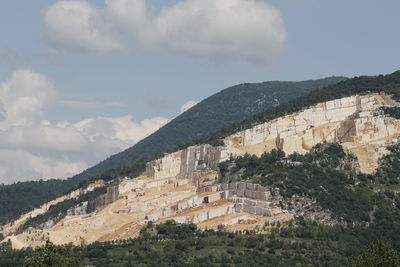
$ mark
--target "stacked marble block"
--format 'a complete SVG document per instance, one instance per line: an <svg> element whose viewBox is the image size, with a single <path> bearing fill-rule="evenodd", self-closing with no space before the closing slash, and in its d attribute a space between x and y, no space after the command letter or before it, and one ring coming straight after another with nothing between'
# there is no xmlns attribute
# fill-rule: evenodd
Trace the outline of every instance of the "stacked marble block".
<svg viewBox="0 0 400 267"><path fill-rule="evenodd" d="M270 216L274 215L273 210L275 208L279 205L280 198L279 194L273 197L270 190L258 184L249 183L243 182L235 182L237 183L222 184L214 186L209 186L202 189L202 191L211 192L224 191L226 199L230 202L234 204L235 212L242 212L264 216Z"/></svg>

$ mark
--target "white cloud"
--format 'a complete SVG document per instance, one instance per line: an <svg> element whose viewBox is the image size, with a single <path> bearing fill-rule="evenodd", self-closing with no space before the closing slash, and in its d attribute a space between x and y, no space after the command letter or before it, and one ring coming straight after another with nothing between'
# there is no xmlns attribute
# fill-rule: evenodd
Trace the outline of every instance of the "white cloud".
<svg viewBox="0 0 400 267"><path fill-rule="evenodd" d="M86 119L79 122L72 126L77 129L92 140L97 137L101 137L111 139L120 140L125 142L128 144L133 144L139 141L153 132L163 125L169 122L169 119L162 117L157 117L149 119L146 119L138 123L133 122L132 117L128 115L123 117L115 118L107 118L103 117Z"/></svg>
<svg viewBox="0 0 400 267"><path fill-rule="evenodd" d="M0 83L0 109L3 119L0 118L0 182L10 182L18 180L25 180L69 177L95 164L109 156L119 152L129 147L167 123L169 119L161 117L146 119L136 123L131 116L108 118L100 117L87 119L74 123L66 121L61 121L53 124L45 119L45 107L58 102L56 89L46 77L30 70L20 70L13 73L7 81Z"/></svg>
<svg viewBox="0 0 400 267"><path fill-rule="evenodd" d="M44 76L27 69L24 69L14 72L9 80L0 83L0 100L2 104L3 114L5 118L4 120L0 122L0 130L11 126L26 125L31 125L37 123L43 119L43 112L44 108L53 102L57 95L57 93L50 81Z"/></svg>
<svg viewBox="0 0 400 267"><path fill-rule="evenodd" d="M48 30L50 38L55 42L62 46L69 48L84 48L96 51L97 52L105 52L124 49L121 43L110 33L107 22L103 21L102 11L90 3L83 1L75 0L73 1L60 1L48 8L45 14L45 20Z"/></svg>
<svg viewBox="0 0 400 267"><path fill-rule="evenodd" d="M53 178L68 177L90 167L83 162L77 161L74 162L67 158L58 158L46 157L26 151L22 149L0 149L0 183L11 183L17 181L37 180L44 178Z"/></svg>
<svg viewBox="0 0 400 267"><path fill-rule="evenodd" d="M234 58L240 58L252 61L267 62L277 55L285 42L286 36L284 22L278 10L265 2L254 0L185 0L171 6L163 8L158 14L151 14L144 0L105 0L105 8L100 8L83 1L74 0L70 1L60 1L48 8L45 14L45 18L51 40L60 45L67 47L78 48L90 51L103 52L119 51L125 48L137 46L162 49L188 55L217 59Z"/></svg>
<svg viewBox="0 0 400 267"><path fill-rule="evenodd" d="M197 102L192 100L187 101L186 103L181 106L180 111L182 113L183 113L191 108L197 104Z"/></svg>

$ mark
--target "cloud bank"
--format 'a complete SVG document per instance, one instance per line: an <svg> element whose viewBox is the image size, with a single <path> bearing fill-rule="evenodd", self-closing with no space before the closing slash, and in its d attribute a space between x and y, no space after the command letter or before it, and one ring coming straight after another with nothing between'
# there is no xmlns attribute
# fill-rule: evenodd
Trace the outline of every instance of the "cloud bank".
<svg viewBox="0 0 400 267"><path fill-rule="evenodd" d="M61 102L56 89L52 82L46 77L27 69L15 71L8 80L0 83L0 183L8 183L16 181L67 177L80 172L109 156L119 152L129 147L167 123L169 119L162 117L157 117L135 122L130 115L121 117L111 118L103 117L91 118L73 123L66 121L51 123L45 119L46 108Z"/></svg>
<svg viewBox="0 0 400 267"><path fill-rule="evenodd" d="M88 2L79 0L70 0L56 2L45 11L45 20L47 27L49 39L55 44L61 47L100 53L115 52L141 47L152 49L159 49L190 56L211 58L215 60L223 60L227 58L236 58L265 63L270 62L279 52L285 43L286 37L284 22L278 10L265 2L256 0L186 0L164 8L157 13L151 12L152 8L147 6L145 0L105 0L105 6L101 8Z"/></svg>

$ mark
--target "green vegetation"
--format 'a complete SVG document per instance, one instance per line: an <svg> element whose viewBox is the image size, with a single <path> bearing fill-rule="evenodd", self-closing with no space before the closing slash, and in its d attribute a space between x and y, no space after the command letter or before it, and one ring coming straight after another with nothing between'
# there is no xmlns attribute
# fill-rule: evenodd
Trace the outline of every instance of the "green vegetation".
<svg viewBox="0 0 400 267"><path fill-rule="evenodd" d="M229 162L224 163L224 167L225 182L231 182L233 177L239 177L242 179L275 188L279 188L282 196L288 198L294 195L307 195L312 198L317 200L321 207L332 212L338 219L350 222L361 221L370 222L369 212L373 210L373 193L368 187L369 177L360 174L356 174L352 167L355 160L352 156L345 153L340 145L333 143L318 145L305 155L294 154L285 158L283 152L274 150L270 153L264 153L260 158L248 155L234 159ZM227 171L227 165L232 165ZM242 175L234 175L238 173Z"/></svg>
<svg viewBox="0 0 400 267"><path fill-rule="evenodd" d="M234 133L242 130L250 128L255 125L283 116L299 111L305 108L318 103L358 94L361 95L371 93L385 92L386 93L393 96L395 99L400 100L400 70L388 75L370 76L362 76L349 79L313 91L308 94L298 97L286 103L259 113L245 120L195 141L195 143L207 143L216 145L221 144L221 139Z"/></svg>
<svg viewBox="0 0 400 267"><path fill-rule="evenodd" d="M398 119L400 119L400 107L383 107L382 109L384 113L390 116L391 117Z"/></svg>
<svg viewBox="0 0 400 267"><path fill-rule="evenodd" d="M297 266L343 266L348 264L348 257L356 257L366 245L377 240L391 241L395 250L400 250L400 197L392 188L400 184L400 146L390 147L392 153L382 158L376 175L365 175L357 173L353 170L354 158L343 151L339 145L322 144L306 155L290 155L286 157L280 150L267 153L258 158L247 155L221 165L220 169L226 182L238 178L278 188L283 196L289 197L294 194L311 196L325 209L331 211L334 216L346 223L342 225L328 226L298 218L292 223L273 227L269 235L245 235L210 231L198 232L193 225L185 226L169 223L163 226L151 225L144 229L140 238L121 242L98 243L83 247L70 247L70 252L82 257L84 264L99 266L135 266L140 263L144 266L164 265L169 266L252 265ZM223 137L256 124L298 111L305 107L324 101L352 95L383 91L400 100L400 71L389 75L372 77L359 77L328 86L258 114L242 122L205 137L200 137L227 125L216 127L213 120L219 109L199 104L187 113L192 116L185 122L178 118L171 124L174 130L164 132L170 126L159 129L164 136L157 132L134 147L71 179L63 181L49 181L29 184L25 183L0 187L0 219L4 222L43 203L99 178L109 181L121 175L135 176L143 170L147 160L184 142L200 138L178 148L200 143L220 144ZM32 254L32 250L13 251L4 243L0 249L0 266L19 266L23 266L23 258ZM52 208L53 215L70 206L72 202ZM220 108L222 103L233 104L221 91ZM398 110L390 109L383 112L395 117ZM205 127L201 132L194 124L198 123ZM42 217L35 224L43 222L48 218ZM22 200L14 202L20 195ZM209 108L212 113L204 113ZM182 127L189 130L181 132ZM12 257L16 260L10 265ZM237 106L231 105L236 110Z"/></svg>
<svg viewBox="0 0 400 267"><path fill-rule="evenodd" d="M258 113L306 94L316 89L323 88L347 79L343 77L331 77L322 79L294 82L285 82L277 81L258 83L250 83L240 84L226 89L205 99L189 110L174 119L169 123L151 135L130 148L109 158L79 175L76 177L86 177L103 173L105 171L116 168L124 164L128 164L137 161L146 157L152 157L170 150L174 150L180 145L201 138L219 130L246 119Z"/></svg>
<svg viewBox="0 0 400 267"><path fill-rule="evenodd" d="M370 267L379 266L383 267L400 266L400 256L398 252L392 249L390 245L379 239L376 243L369 245L367 251L363 253L355 258L351 260L351 265L354 267Z"/></svg>
<svg viewBox="0 0 400 267"><path fill-rule="evenodd" d="M64 180L50 180L48 181L24 182L20 182L10 185L0 185L0 225L15 219L21 214L28 212L38 207L43 204L69 192L73 186L72 184Z"/></svg>
<svg viewBox="0 0 400 267"><path fill-rule="evenodd" d="M109 158L97 165L72 178L65 180L54 180L34 182L21 182L10 185L0 185L0 225L16 219L21 215L51 200L68 193L97 179L109 180L122 175L138 176L143 170L147 161L157 158L168 150L176 150L178 145L197 139L249 117L259 112L270 108L277 104L276 100L283 103L316 89L345 80L345 77L332 77L323 79L298 82L269 82L237 85L226 89L202 101L194 107L179 116L150 136L144 139L134 146Z"/></svg>
<svg viewBox="0 0 400 267"><path fill-rule="evenodd" d="M369 234L367 227L322 226L314 222L305 221L300 218L296 222L291 221L287 223L270 225L268 234L254 234L247 231L234 233L230 232L209 230L199 231L194 224L178 224L173 221L168 221L164 224L156 225L149 223L141 232L140 236L134 239L97 243L76 247L68 245L62 246L56 246L48 242L43 246L35 249L13 250L8 243L0 244L0 266L4 267L35 266L45 267L84 266L108 267L149 266L333 266L398 266L399 260L398 253L383 241L374 242L376 236Z"/></svg>
<svg viewBox="0 0 400 267"><path fill-rule="evenodd" d="M353 166L356 162L353 156L344 152L341 146L335 143L319 144L305 155L294 154L286 157L283 152L274 150L270 153L265 153L260 157L245 155L220 164L222 182L231 182L237 180L245 180L280 189L280 194L287 199L295 195L306 195L316 200L321 207L332 212L335 218L347 223L374 222L378 221L382 217L393 216L386 210L390 204L400 206L400 197L396 194L389 190L374 191L375 188L395 184L400 184L400 144L388 148L392 152L381 159L379 167L375 175L367 175L355 172Z"/></svg>
<svg viewBox="0 0 400 267"><path fill-rule="evenodd" d="M31 254L24 259L24 267L83 267L83 261L72 251L71 246L57 246L51 243L52 242L47 242L44 246L36 248Z"/></svg>
<svg viewBox="0 0 400 267"><path fill-rule="evenodd" d="M100 266L104 267L145 266L337 266L398 266L400 245L400 195L395 191L388 190L387 184L398 183L400 178L396 173L400 156L400 144L389 148L391 153L382 158L377 173L373 175L364 175L355 172L353 167L356 162L354 157L344 152L340 145L333 143L319 144L305 155L296 154L285 156L283 152L275 150L270 153L265 153L259 158L247 155L229 161L219 165L224 174L222 178L225 182L239 180L251 181L278 188L284 197L290 197L294 194L308 195L316 199L323 208L331 211L334 216L341 219L343 223L331 225L323 225L318 222L306 220L300 216L289 222L265 224L263 228L264 234L255 234L247 231L231 233L224 231L224 227L218 227L218 231L208 230L200 232L194 224L178 224L171 220L158 226L150 222L142 229L138 238L79 246L55 246L48 243L40 249L12 250L7 243L0 245L0 266L22 266L29 263L28 259L43 259L44 255L57 259L62 255L68 255L68 259L76 266ZM376 186L387 189L375 190ZM388 246L387 242L393 244L393 249Z"/></svg>

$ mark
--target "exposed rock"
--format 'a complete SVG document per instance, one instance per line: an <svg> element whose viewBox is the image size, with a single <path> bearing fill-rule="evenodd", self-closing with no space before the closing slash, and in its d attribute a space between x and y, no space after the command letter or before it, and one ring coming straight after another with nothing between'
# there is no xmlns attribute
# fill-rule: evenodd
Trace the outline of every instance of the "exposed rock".
<svg viewBox="0 0 400 267"><path fill-rule="evenodd" d="M68 210L67 212L67 216L71 216L82 215L88 213L88 201L85 201Z"/></svg>
<svg viewBox="0 0 400 267"><path fill-rule="evenodd" d="M302 196L294 196L288 199L283 199L278 188L269 188L256 184L241 182L225 184L215 184L218 174L218 164L227 160L232 156L239 156L247 153L259 156L274 149L281 149L287 154L309 152L317 143L336 142L358 157L361 172L371 173L376 169L378 159L388 152L386 147L398 142L400 138L400 121L384 115L379 108L383 106L399 105L385 94L370 94L368 95L347 97L319 104L295 113L258 125L225 138L225 146L213 147L207 144L189 147L183 150L168 154L161 158L147 163L145 173L140 177L124 180L118 185L107 187L107 193L69 210L68 216L55 225L50 221L42 227L49 228L40 235L46 234L57 244L72 242L79 245L83 237L87 242L104 241L133 237L137 235L143 225L149 221L161 222L171 219L184 223L195 223L204 228L213 227L219 224L231 225L231 229L245 229L246 225L235 228L240 224L251 222L255 225L262 225L269 218L288 220L297 215L328 224L340 223L328 211L324 211L315 200ZM6 235L14 233L29 217L45 213L50 206L66 199L79 196L83 191L78 191L49 203L3 228ZM21 235L8 237L18 243L39 244L39 239L32 243L22 240L30 234L25 232Z"/></svg>
<svg viewBox="0 0 400 267"><path fill-rule="evenodd" d="M107 187L107 193L99 196L93 200L90 200L87 205L87 213L90 213L95 211L101 209L109 204L110 204L117 200L119 196L119 187L118 185L116 186L111 186Z"/></svg>
<svg viewBox="0 0 400 267"><path fill-rule="evenodd" d="M399 141L400 133L400 121L386 116L379 111L379 107L397 105L390 97L382 93L347 97L318 104L302 111L273 120L234 134L224 139L229 152L236 156L248 153L258 155L276 149L282 149L287 155L295 152L303 154L307 152L318 143L329 142L336 142L342 145L359 159L361 172L370 173L376 169L379 158L387 152L386 147Z"/></svg>
<svg viewBox="0 0 400 267"><path fill-rule="evenodd" d="M192 146L180 151L165 155L163 158L149 162L146 166L145 176L159 179L177 176L183 178L194 178L199 171L202 175L205 171L212 170L217 170L218 164L223 161L227 160L229 155L225 147L216 147L206 144L204 145Z"/></svg>

